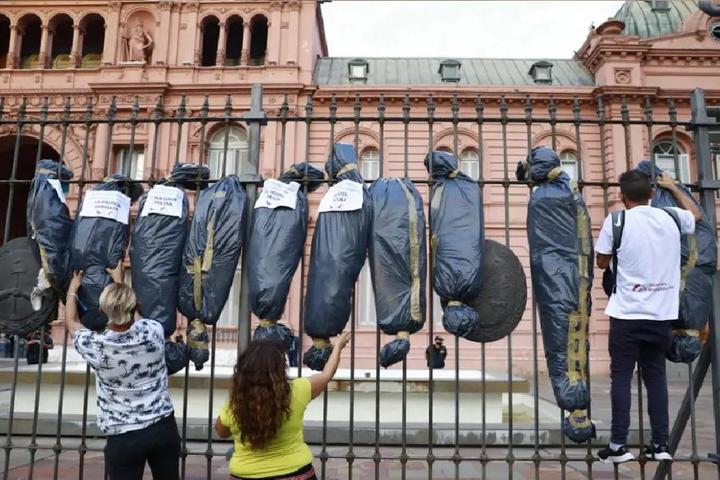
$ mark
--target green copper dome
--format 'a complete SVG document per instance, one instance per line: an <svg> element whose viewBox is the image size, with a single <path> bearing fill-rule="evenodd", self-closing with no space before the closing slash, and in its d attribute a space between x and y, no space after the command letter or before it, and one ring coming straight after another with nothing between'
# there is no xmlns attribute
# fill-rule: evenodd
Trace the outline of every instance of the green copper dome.
<svg viewBox="0 0 720 480"><path fill-rule="evenodd" d="M696 0L669 0L665 1L649 0L627 0L613 18L625 22L625 34L647 38L671 34L677 31L686 17L693 13L699 11Z"/></svg>

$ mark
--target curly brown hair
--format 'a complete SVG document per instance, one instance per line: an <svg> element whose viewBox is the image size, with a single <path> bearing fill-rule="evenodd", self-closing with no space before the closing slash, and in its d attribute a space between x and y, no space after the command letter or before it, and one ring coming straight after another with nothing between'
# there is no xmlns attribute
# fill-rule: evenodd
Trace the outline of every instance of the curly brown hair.
<svg viewBox="0 0 720 480"><path fill-rule="evenodd" d="M287 376L284 352L275 342L259 340L251 342L239 358L234 373L230 402L235 421L240 429L241 442L249 445L254 449L264 449L275 436L279 429L290 413L290 386Z"/></svg>

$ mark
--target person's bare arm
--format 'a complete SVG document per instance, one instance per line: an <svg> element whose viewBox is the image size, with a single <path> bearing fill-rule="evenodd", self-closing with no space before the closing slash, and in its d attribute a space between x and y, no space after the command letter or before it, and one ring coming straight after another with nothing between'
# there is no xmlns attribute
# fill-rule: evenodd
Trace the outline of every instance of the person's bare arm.
<svg viewBox="0 0 720 480"><path fill-rule="evenodd" d="M667 190L671 193L681 209L689 211L694 217L696 222L700 222L702 219L702 212L692 199L687 196L677 185L672 177L667 172L663 172L658 178L657 182L658 186Z"/></svg>
<svg viewBox="0 0 720 480"><path fill-rule="evenodd" d="M68 288L65 305L65 325L69 334L72 337L76 331L84 328L80 322L77 307L77 293L81 285L83 274L82 272L75 272Z"/></svg>
<svg viewBox="0 0 720 480"><path fill-rule="evenodd" d="M227 438L231 436L231 432L229 428L224 425L221 420L218 416L215 423L215 430L219 437L222 438Z"/></svg>
<svg viewBox="0 0 720 480"><path fill-rule="evenodd" d="M309 379L311 386L311 398L315 398L323 392L336 373L339 363L341 353L349 341L351 335L347 332L343 332L338 338L333 347L331 355L322 372L311 377Z"/></svg>
<svg viewBox="0 0 720 480"><path fill-rule="evenodd" d="M598 268L602 269L606 269L609 267L611 259L612 259L612 255L600 254L599 252L596 256L596 261Z"/></svg>

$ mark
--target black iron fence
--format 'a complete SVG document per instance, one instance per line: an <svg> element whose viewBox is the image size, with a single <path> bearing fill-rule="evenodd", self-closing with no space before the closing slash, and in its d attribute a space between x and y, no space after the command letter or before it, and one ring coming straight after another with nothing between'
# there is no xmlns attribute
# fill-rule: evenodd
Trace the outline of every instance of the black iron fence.
<svg viewBox="0 0 720 480"><path fill-rule="evenodd" d="M261 183L260 158L274 141L278 150L269 163L281 173L303 149L302 162L320 162L345 130L359 155L364 128L370 125L377 141L379 174L411 177L429 201L431 178L417 173L424 152L438 147L438 131L449 132L449 149L459 156L462 135L476 143L478 184L487 192L487 209L495 209L488 232L510 247L513 230L524 232L524 221L514 217L526 204L530 184L513 179L515 163L541 140L556 149L562 137L573 145L577 186L588 202L596 225L616 202L614 173L634 164L639 150L654 160L659 131L672 147L667 153L678 176L685 168L691 177L684 179L698 195L712 225L716 227L716 179L711 137L720 131L714 109L699 89L690 98L626 97L616 94L561 98L509 94L481 97L466 92L423 98L408 94L338 96L320 91L308 96L303 107L286 98L271 108L263 104L262 88L254 86L244 105L211 105L210 98L190 107L183 96L170 112L160 96L153 108L136 101L121 107L114 97L98 111L97 98L88 98L83 110L70 97L62 108L46 99L35 106L24 100L12 109L0 98L0 122L6 145L1 162L6 171L0 182L4 210L3 237L6 242L24 230L23 194L28 188L34 164L49 153L44 141L49 130L55 131L58 159L66 159L73 136L76 174L69 197L78 206L84 191L113 171L117 132L122 128L122 142L132 157L140 130L151 153L149 175L131 180L152 187L167 167L183 159L207 163L209 128L227 127L218 171L228 173L229 126L239 124L247 126L247 153L238 172L252 206ZM490 378L487 357L490 345L468 346L454 339L451 376L441 385L436 372L428 368L422 380L408 378L408 362L400 364L391 394L382 386L390 380L376 362L359 377L355 353L363 346L351 343L348 377L333 388L341 397L324 394L318 420L307 424L306 437L315 450L321 478L490 478L551 478L606 477L608 470L598 465L593 449L608 438L605 427L596 443L568 444L559 429L563 412L553 422L542 419L548 396L535 309L529 308L525 319L531 344L513 345L514 333L504 340L500 422L488 420ZM88 412L91 394L89 366L77 378L67 371L69 340L65 331L59 368L48 371L49 366L21 367L19 337L14 340L15 358L6 368L8 408L2 415L5 479L17 471L28 478L44 478L34 467L40 451L51 452L53 478L62 477L61 458L76 457L78 477L92 476L85 471L88 455L101 451L103 443ZM720 353L720 283L716 282L713 291L714 310L707 341L699 358L688 367L685 397L672 417L671 450L676 451L674 462L655 466L642 457L628 470L614 468L614 477L701 478L717 475L715 452L720 452ZM213 437L213 424L218 411L214 401L228 381L217 376L218 328L210 327L211 357L208 376L198 377L187 369L170 383L182 392L182 410L177 412L183 441L182 478L218 475L229 445ZM696 400L712 363L712 444L698 440ZM231 338L240 353L252 337L246 271L242 268L237 324ZM518 359L523 357L529 389L526 419L516 412ZM638 379L635 447L647 441L641 387ZM68 415L67 387L80 381L83 414ZM194 394L202 389L207 406L206 419L188 413ZM479 388L470 395L463 394L463 371L478 371ZM415 335L432 340L438 331L431 297L426 329ZM303 258L297 279L300 293L305 290L307 261ZM393 422L382 417L388 402L400 407ZM333 418L334 402L347 406L347 420ZM359 384L375 386L358 407ZM194 133L199 137L195 158L189 149L187 137ZM480 412L475 422L461 422L461 411ZM159 157L160 144L170 145L170 163ZM32 397L33 407L20 415L17 404ZM302 331L303 295L298 295L298 329ZM465 361L460 349L479 358L479 365ZM373 410L366 420L356 421L359 408ZM382 333L376 329L374 351L377 359ZM190 472L197 461L204 461L204 473ZM23 381L35 386L28 396L20 388ZM12 457L28 459L18 471ZM349 320L353 337L358 335L355 318ZM692 139L693 144L682 147L680 137ZM308 375L307 368L299 365L295 374ZM427 409L419 422L418 404ZM691 444L677 449L683 438ZM594 400L608 394L595 392ZM690 164L683 166L685 151ZM593 318L603 315L596 307Z"/></svg>

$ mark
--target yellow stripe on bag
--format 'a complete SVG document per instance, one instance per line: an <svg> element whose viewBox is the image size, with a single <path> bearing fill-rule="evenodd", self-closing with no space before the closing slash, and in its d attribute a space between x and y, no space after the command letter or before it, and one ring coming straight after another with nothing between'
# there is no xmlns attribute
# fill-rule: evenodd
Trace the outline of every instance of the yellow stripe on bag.
<svg viewBox="0 0 720 480"><path fill-rule="evenodd" d="M422 321L422 314L420 306L420 290L421 282L419 270L419 254L420 247L418 239L418 218L417 211L415 207L415 200L412 194L405 184L401 180L400 184L405 194L408 201L409 234L410 236L410 256L412 283L411 286L411 300L410 317L414 322L419 323Z"/></svg>

